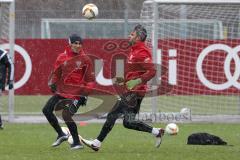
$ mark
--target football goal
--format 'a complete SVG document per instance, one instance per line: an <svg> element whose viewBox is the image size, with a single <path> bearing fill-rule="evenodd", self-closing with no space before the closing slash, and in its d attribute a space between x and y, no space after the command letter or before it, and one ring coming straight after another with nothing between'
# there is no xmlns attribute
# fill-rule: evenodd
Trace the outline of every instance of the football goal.
<svg viewBox="0 0 240 160"><path fill-rule="evenodd" d="M143 4L140 16L149 33L148 43L152 46L155 63L162 65L157 74L163 76L155 78L160 81L159 83L166 92L161 95L146 102L146 105L151 105L154 112L171 111L178 111L182 108L190 108L193 115L240 115L240 100L239 96L240 90L240 86L239 79L240 75L239 68L240 63L239 59L240 37L239 33L240 9L240 0L231 0L227 1L221 0L146 0ZM166 68L167 72L162 75L162 68ZM145 20L149 23L144 23Z"/></svg>

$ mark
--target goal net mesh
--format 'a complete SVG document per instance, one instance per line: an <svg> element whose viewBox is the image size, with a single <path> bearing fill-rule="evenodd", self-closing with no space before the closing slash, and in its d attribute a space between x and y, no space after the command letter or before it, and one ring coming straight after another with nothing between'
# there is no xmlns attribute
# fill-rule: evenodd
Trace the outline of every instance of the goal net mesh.
<svg viewBox="0 0 240 160"><path fill-rule="evenodd" d="M238 46L240 41L239 28L240 30L240 4L195 4L187 3L183 4L159 3L148 0L143 3L140 19L141 18L148 31L148 42L152 43L154 33L158 42L158 54L160 54L159 64L161 63L162 68L166 68L166 73L161 78L162 89L164 93L158 96L156 110L160 112L176 112L186 107L191 109L192 114L209 115L217 114L224 115L240 114L240 104L239 93L240 85L238 68L240 63ZM147 105L151 105L151 100L147 99L143 102ZM153 6L156 6L155 11Z"/></svg>
<svg viewBox="0 0 240 160"><path fill-rule="evenodd" d="M9 42L9 24L10 20L9 22L10 7L10 3L2 2L0 0L0 41L1 45L3 43Z"/></svg>

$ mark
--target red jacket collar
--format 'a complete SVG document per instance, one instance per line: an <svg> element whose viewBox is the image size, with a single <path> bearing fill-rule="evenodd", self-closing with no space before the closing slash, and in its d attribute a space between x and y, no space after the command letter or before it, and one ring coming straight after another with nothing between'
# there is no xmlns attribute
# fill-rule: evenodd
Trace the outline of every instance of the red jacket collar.
<svg viewBox="0 0 240 160"><path fill-rule="evenodd" d="M132 49L136 49L140 47L145 46L145 42L139 41L137 41L132 47Z"/></svg>

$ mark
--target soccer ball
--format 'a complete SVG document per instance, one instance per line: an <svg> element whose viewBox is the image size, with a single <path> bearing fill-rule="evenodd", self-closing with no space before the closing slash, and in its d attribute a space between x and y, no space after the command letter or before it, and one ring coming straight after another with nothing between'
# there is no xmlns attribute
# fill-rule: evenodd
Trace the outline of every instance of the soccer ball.
<svg viewBox="0 0 240 160"><path fill-rule="evenodd" d="M90 19L94 19L98 14L98 7L94 4L90 3L88 4L87 4L83 7L82 12L82 14L85 18Z"/></svg>
<svg viewBox="0 0 240 160"><path fill-rule="evenodd" d="M61 127L62 130L64 134L68 135L69 137L71 135L69 129L66 127Z"/></svg>
<svg viewBox="0 0 240 160"><path fill-rule="evenodd" d="M69 136L68 141L68 142L70 145L73 144L73 140L72 136ZM79 134L78 136L79 136L80 143L82 143L82 138Z"/></svg>
<svg viewBox="0 0 240 160"><path fill-rule="evenodd" d="M167 124L167 125L165 129L165 132L169 135L177 135L177 134L179 131L179 127L174 123L171 123Z"/></svg>
<svg viewBox="0 0 240 160"><path fill-rule="evenodd" d="M181 114L187 114L191 112L191 109L189 108L182 108L180 111Z"/></svg>

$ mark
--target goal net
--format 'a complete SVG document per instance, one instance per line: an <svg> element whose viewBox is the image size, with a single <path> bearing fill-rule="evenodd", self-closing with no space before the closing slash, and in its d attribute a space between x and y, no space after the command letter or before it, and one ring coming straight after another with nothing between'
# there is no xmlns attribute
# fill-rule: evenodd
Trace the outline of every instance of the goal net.
<svg viewBox="0 0 240 160"><path fill-rule="evenodd" d="M41 38L43 39L58 38L64 38L71 34L72 33L81 33L82 38L125 38L128 36L129 30L137 24L141 22L141 20L139 19L128 19L126 22L126 19L94 19L94 21L90 21L86 19L56 18L42 18L41 21Z"/></svg>
<svg viewBox="0 0 240 160"><path fill-rule="evenodd" d="M8 50L11 57L14 61L14 47L15 41L14 43L15 36L14 32L15 24L15 4L14 6L15 1L13 0L0 0L0 47L3 49ZM8 94L8 98L7 100L5 96L2 96L8 93L1 93L0 98L0 112L4 112L8 110L8 113L9 121L13 120L14 110L14 92L12 89Z"/></svg>
<svg viewBox="0 0 240 160"><path fill-rule="evenodd" d="M155 104L152 109L159 112L174 112L179 111L183 108L190 108L193 115L240 115L240 100L239 96L240 86L239 80L240 74L240 61L239 57L240 45L240 1L233 0L231 1L215 0L151 0L146 0L143 4L141 14L141 18L148 31L149 35L148 41L152 46L155 62L160 64L161 68L159 71L162 76L159 79L162 86L162 93L157 98ZM145 102L146 105L152 105L151 100Z"/></svg>

